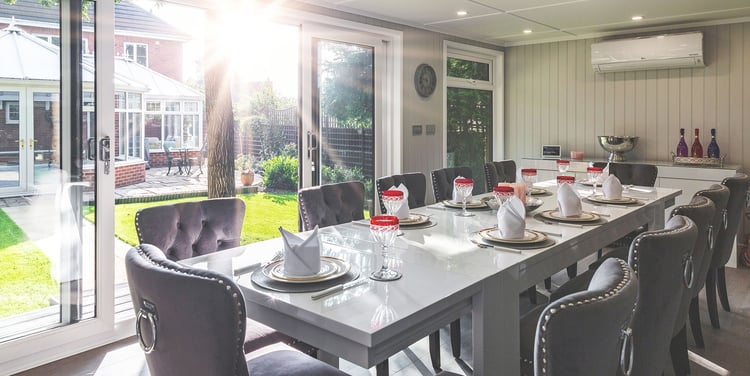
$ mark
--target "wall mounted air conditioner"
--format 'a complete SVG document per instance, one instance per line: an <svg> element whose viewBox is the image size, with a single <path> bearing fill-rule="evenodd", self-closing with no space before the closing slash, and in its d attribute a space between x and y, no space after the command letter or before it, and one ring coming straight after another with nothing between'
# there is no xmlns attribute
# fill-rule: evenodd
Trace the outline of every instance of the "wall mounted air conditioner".
<svg viewBox="0 0 750 376"><path fill-rule="evenodd" d="M591 44L591 62L595 72L633 71L638 70L693 67L704 67L702 36L702 32L692 32L679 34L670 34L637 38L613 40Z"/></svg>

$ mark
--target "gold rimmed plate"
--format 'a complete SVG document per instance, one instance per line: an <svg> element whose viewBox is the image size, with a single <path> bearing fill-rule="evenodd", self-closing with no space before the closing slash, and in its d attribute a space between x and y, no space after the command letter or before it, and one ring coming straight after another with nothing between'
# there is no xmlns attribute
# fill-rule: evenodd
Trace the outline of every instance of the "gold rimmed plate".
<svg viewBox="0 0 750 376"><path fill-rule="evenodd" d="M570 222L593 222L597 221L601 218L598 214L584 211L581 215L577 216L563 216L558 209L547 210L538 214L545 218L557 221Z"/></svg>
<svg viewBox="0 0 750 376"><path fill-rule="evenodd" d="M488 229L479 230L477 233L482 239L493 242L519 244L528 244L540 242L547 240L547 235L543 233L533 230L525 229L525 233L523 238L509 239L501 237L497 228L486 228Z"/></svg>
<svg viewBox="0 0 750 376"><path fill-rule="evenodd" d="M295 276L284 274L284 260L279 260L263 267L262 273L270 279L281 282L290 283L309 283L326 281L344 276L350 270L351 266L347 261L338 258L326 256L321 256L321 269L319 273L311 276Z"/></svg>
<svg viewBox="0 0 750 376"><path fill-rule="evenodd" d="M545 189L541 188L532 188L529 190L529 194L532 195L545 195L549 192Z"/></svg>
<svg viewBox="0 0 750 376"><path fill-rule="evenodd" d="M607 198L602 195L592 195L587 197L588 200L599 203L612 204L627 205L640 203L637 199L632 197L626 197L624 196L618 199L612 198Z"/></svg>
<svg viewBox="0 0 750 376"><path fill-rule="evenodd" d="M427 215L414 213L410 213L409 218L403 219L399 219L399 224L402 226L414 226L423 224L427 223L431 218Z"/></svg>
<svg viewBox="0 0 750 376"><path fill-rule="evenodd" d="M486 202L479 200L473 200L471 201L466 203L466 208L469 209L487 208L487 206ZM444 200L442 202L444 206L454 208L462 208L462 203L460 202L454 202L451 200Z"/></svg>

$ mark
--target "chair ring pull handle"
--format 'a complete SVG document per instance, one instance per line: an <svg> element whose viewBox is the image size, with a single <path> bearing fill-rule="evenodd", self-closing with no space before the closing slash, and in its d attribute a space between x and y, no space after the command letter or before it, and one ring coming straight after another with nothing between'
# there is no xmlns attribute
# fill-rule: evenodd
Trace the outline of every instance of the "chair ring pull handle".
<svg viewBox="0 0 750 376"><path fill-rule="evenodd" d="M157 328L155 322L157 317L151 312L149 312L141 308L138 313L136 319L136 332L137 336L140 346L145 353L146 354L150 354L153 350L157 341ZM146 320L149 322L151 329L151 337L150 345L146 343L142 334L141 325L141 320Z"/></svg>
<svg viewBox="0 0 750 376"><path fill-rule="evenodd" d="M633 362L634 356L633 350L632 329L629 327L622 331L622 345L620 357L620 367L622 371L625 376L630 376L632 371Z"/></svg>
<svg viewBox="0 0 750 376"><path fill-rule="evenodd" d="M683 278L683 282L685 286L689 289L693 288L694 276L694 264L693 260L692 255L688 255L683 262L684 263Z"/></svg>
<svg viewBox="0 0 750 376"><path fill-rule="evenodd" d="M708 239L708 246L712 253L714 251L715 241L715 232L713 226L714 225L709 225L708 230L708 236L707 241Z"/></svg>
<svg viewBox="0 0 750 376"><path fill-rule="evenodd" d="M724 230L726 230L728 226L728 213L727 209L724 209L722 213L723 227Z"/></svg>

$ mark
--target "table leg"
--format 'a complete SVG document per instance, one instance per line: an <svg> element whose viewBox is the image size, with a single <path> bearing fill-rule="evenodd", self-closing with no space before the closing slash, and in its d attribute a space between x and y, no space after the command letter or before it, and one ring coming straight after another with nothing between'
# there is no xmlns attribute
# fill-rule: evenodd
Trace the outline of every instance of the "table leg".
<svg viewBox="0 0 750 376"><path fill-rule="evenodd" d="M665 224L665 207L662 203L662 205L655 205L651 208L651 212L649 216L651 219L647 224L649 230L656 230L663 229Z"/></svg>
<svg viewBox="0 0 750 376"><path fill-rule="evenodd" d="M472 298L472 318L474 375L488 375L497 374L497 370L503 370L502 374L513 375L520 375L520 322L518 293L519 289L518 270L502 273L486 279L483 283L483 289Z"/></svg>
<svg viewBox="0 0 750 376"><path fill-rule="evenodd" d="M318 352L317 358L322 361L336 368L340 367L339 366L339 357L319 349Z"/></svg>

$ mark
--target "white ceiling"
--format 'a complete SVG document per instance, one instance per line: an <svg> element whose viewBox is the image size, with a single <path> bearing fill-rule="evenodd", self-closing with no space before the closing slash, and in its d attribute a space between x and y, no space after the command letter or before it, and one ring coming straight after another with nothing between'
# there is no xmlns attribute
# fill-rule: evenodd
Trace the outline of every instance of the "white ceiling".
<svg viewBox="0 0 750 376"><path fill-rule="evenodd" d="M501 46L506 46L647 31L653 31L685 27L745 21L750 21L750 0L744 0L429 0L301 0L308 3L422 28ZM645 17L640 21L634 21L630 18L637 15ZM465 16L457 16L459 9L469 13ZM533 30L531 34L523 34L525 29Z"/></svg>

